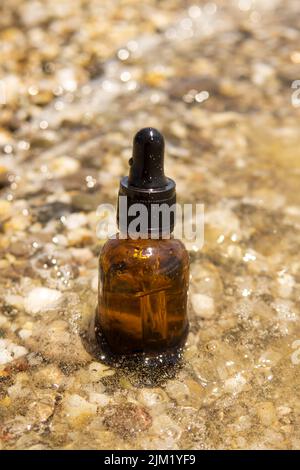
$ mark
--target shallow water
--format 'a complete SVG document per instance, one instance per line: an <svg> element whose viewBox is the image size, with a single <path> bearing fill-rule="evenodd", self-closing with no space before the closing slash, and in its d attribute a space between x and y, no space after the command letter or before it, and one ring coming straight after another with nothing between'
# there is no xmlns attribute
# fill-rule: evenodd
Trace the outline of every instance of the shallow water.
<svg viewBox="0 0 300 470"><path fill-rule="evenodd" d="M299 110L292 101L292 81L299 79L299 7L296 1L194 3L167 0L158 11L157 2L149 1L137 9L133 2L91 1L87 8L82 1L45 1L41 11L34 2L13 1L3 7L0 21L1 83L6 96L0 118L0 222L1 226L0 257L0 448L51 448L178 449L299 448L300 327L299 322L300 266L299 257L300 199L298 188L300 174L298 121ZM205 203L205 246L187 242L191 263L189 310L191 328L182 364L173 369L129 369L103 365L92 333L97 294L97 257L103 242L96 238L98 204L114 203L120 176L126 173L133 134L141 127L150 125L161 129L166 138L167 175L177 180L178 201Z"/></svg>

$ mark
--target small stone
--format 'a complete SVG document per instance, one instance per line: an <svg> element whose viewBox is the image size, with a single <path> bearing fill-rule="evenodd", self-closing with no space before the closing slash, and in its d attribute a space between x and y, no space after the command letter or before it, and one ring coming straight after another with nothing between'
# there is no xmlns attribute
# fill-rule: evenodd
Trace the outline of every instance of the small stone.
<svg viewBox="0 0 300 470"><path fill-rule="evenodd" d="M291 360L292 364L297 365L299 365L300 363L300 340L296 340L292 343L291 347L296 350L291 354Z"/></svg>
<svg viewBox="0 0 300 470"><path fill-rule="evenodd" d="M30 431L32 426L29 420L25 417L20 415L16 415L13 419L8 422L3 428L0 428L0 436L1 440L5 441L9 441L10 439L14 439L19 436L20 436L24 433Z"/></svg>
<svg viewBox="0 0 300 470"><path fill-rule="evenodd" d="M190 270L191 278L191 282L192 292L198 292L202 294L206 295L216 300L222 297L223 291L223 284L219 272L213 264L208 262L203 262L199 263L193 263Z"/></svg>
<svg viewBox="0 0 300 470"><path fill-rule="evenodd" d="M93 244L93 237L91 231L83 227L80 227L76 229L69 232L68 236L68 240L69 246L74 247L82 247Z"/></svg>
<svg viewBox="0 0 300 470"><path fill-rule="evenodd" d="M277 406L277 411L279 416L286 416L292 412L290 411L292 411L290 407L283 405L278 407Z"/></svg>
<svg viewBox="0 0 300 470"><path fill-rule="evenodd" d="M131 403L124 403L126 404L114 405L108 405L104 410L104 418L103 423L108 429L113 431L119 434L124 437L128 435L135 435L136 433L144 431L150 427L152 419L149 413L145 408L135 404Z"/></svg>
<svg viewBox="0 0 300 470"><path fill-rule="evenodd" d="M13 105L17 103L20 97L20 91L22 88L22 83L20 79L21 78L14 74L4 74L4 75L1 79L1 92L2 94L2 90L5 90L5 100L6 104L11 105Z"/></svg>
<svg viewBox="0 0 300 470"><path fill-rule="evenodd" d="M88 248L70 248L70 252L72 256L76 261L76 262L84 264L94 258L94 257L90 249Z"/></svg>
<svg viewBox="0 0 300 470"><path fill-rule="evenodd" d="M203 387L197 382L193 380L189 379L184 382L177 381L179 380L169 381L166 387L166 391L170 397L176 401L179 404L177 405L198 407L201 404L204 392Z"/></svg>
<svg viewBox="0 0 300 470"><path fill-rule="evenodd" d="M225 391L233 394L237 394L241 392L244 388L247 382L243 375L241 373L237 373L235 376L230 378L225 381L224 385L224 389Z"/></svg>
<svg viewBox="0 0 300 470"><path fill-rule="evenodd" d="M89 366L88 371L89 369L90 379L91 381L96 382L100 380L101 378L111 376L115 374L115 371L107 366L99 362L92 362Z"/></svg>
<svg viewBox="0 0 300 470"><path fill-rule="evenodd" d="M181 429L167 414L162 414L156 418L151 428L151 433L159 437L164 439L168 438L172 440L173 445L180 437L182 433Z"/></svg>
<svg viewBox="0 0 300 470"><path fill-rule="evenodd" d="M43 394L39 393L39 399L33 401L29 404L28 411L26 417L30 419L31 423L33 421L34 424L46 422L53 413L55 404L55 397L51 394Z"/></svg>
<svg viewBox="0 0 300 470"><path fill-rule="evenodd" d="M260 62L258 62L253 64L252 69L253 69L252 74L252 80L256 86L262 86L273 76L275 71L273 67L272 67L268 64Z"/></svg>
<svg viewBox="0 0 300 470"><path fill-rule="evenodd" d="M65 217L64 216L63 223L68 229L69 230L74 230L87 224L87 220L86 216L82 213L73 213L69 215Z"/></svg>
<svg viewBox="0 0 300 470"><path fill-rule="evenodd" d="M215 313L214 302L213 298L210 297L206 295L198 293L196 293L191 296L191 300L193 308L196 314L200 317L207 319L211 318L214 314Z"/></svg>
<svg viewBox="0 0 300 470"><path fill-rule="evenodd" d="M72 212L73 208L68 204L63 202L57 201L55 201L36 208L35 212L37 213L37 218L38 222L45 223L49 222L51 220L55 219L59 219L63 216L65 216L71 212Z"/></svg>
<svg viewBox="0 0 300 470"><path fill-rule="evenodd" d="M178 121L174 121L170 123L170 130L177 138L182 139L186 138L187 134L187 131L185 127Z"/></svg>
<svg viewBox="0 0 300 470"><path fill-rule="evenodd" d="M276 365L278 363L282 356L280 353L270 350L268 350L261 355L259 359L259 363L261 366L268 367L272 367Z"/></svg>
<svg viewBox="0 0 300 470"><path fill-rule="evenodd" d="M96 414L97 410L97 405L90 403L84 398L77 394L73 394L71 395L67 395L63 401L63 408L67 417L71 419L82 418L90 416Z"/></svg>
<svg viewBox="0 0 300 470"><path fill-rule="evenodd" d="M6 366L4 370L9 373L26 371L28 369L29 365L27 358L24 356L18 357L20 358L15 359Z"/></svg>
<svg viewBox="0 0 300 470"><path fill-rule="evenodd" d="M24 299L22 296L11 294L9 294L5 296L5 302L9 305L16 308L16 309L20 309L24 308Z"/></svg>
<svg viewBox="0 0 300 470"><path fill-rule="evenodd" d="M37 287L30 291L29 295L27 297L24 302L24 306L27 313L32 314L36 314L49 309L56 307L60 300L62 296L61 292L55 290L42 287Z"/></svg>
<svg viewBox="0 0 300 470"><path fill-rule="evenodd" d="M17 241L13 243L12 243L9 248L10 253L17 257L24 257L29 256L30 252L30 249L29 244L22 241Z"/></svg>
<svg viewBox="0 0 300 470"><path fill-rule="evenodd" d="M165 392L159 388L154 388L152 389L144 389L139 392L139 401L144 405L148 407L152 407L158 405L159 405L168 401L168 398Z"/></svg>
<svg viewBox="0 0 300 470"><path fill-rule="evenodd" d="M217 229L219 232L219 236L223 235L225 236L233 233L238 234L240 233L240 223L238 217L229 209L225 207L209 211L205 215L205 222L207 225Z"/></svg>
<svg viewBox="0 0 300 470"><path fill-rule="evenodd" d="M34 375L34 379L39 387L50 388L58 389L65 381L65 377L59 368L59 367L53 364L50 364L36 371Z"/></svg>
<svg viewBox="0 0 300 470"><path fill-rule="evenodd" d="M79 169L80 165L79 161L67 156L63 156L55 159L50 163L49 167L49 171L55 175L56 176L61 177L72 174L76 173Z"/></svg>
<svg viewBox="0 0 300 470"><path fill-rule="evenodd" d="M10 219L6 222L4 224L5 233L9 234L10 235L14 235L19 232L24 232L29 226L31 222L30 223L30 219L28 216L20 215L15 215Z"/></svg>
<svg viewBox="0 0 300 470"><path fill-rule="evenodd" d="M257 404L256 409L257 414L259 418L262 423L263 424L267 426L271 425L277 419L276 414L276 410L272 402L266 401L267 402L262 402Z"/></svg>
<svg viewBox="0 0 300 470"><path fill-rule="evenodd" d="M32 334L32 330L28 329L24 329L24 328L20 330L19 330L18 334L21 339L25 340L29 338Z"/></svg>
<svg viewBox="0 0 300 470"><path fill-rule="evenodd" d="M293 276L289 274L284 272L280 272L278 276L278 282L279 286L278 290L280 297L285 298L289 298L292 294L293 289L295 285L295 281Z"/></svg>
<svg viewBox="0 0 300 470"><path fill-rule="evenodd" d="M33 327L32 335L25 341L26 346L35 352L41 354L46 359L59 363L72 365L77 364L84 364L92 359L84 347L78 331L66 320L53 319L53 314L48 312L44 314L40 321L36 322Z"/></svg>
<svg viewBox="0 0 300 470"><path fill-rule="evenodd" d="M284 299L277 299L272 303L272 307L276 310L279 320L286 321L296 321L298 317L294 303L292 301Z"/></svg>
<svg viewBox="0 0 300 470"><path fill-rule="evenodd" d="M86 191L93 192L97 190L100 186L97 180L98 177L96 169L82 168L74 174L65 177L59 178L59 182L62 184L65 191L82 191L85 189Z"/></svg>
<svg viewBox="0 0 300 470"><path fill-rule="evenodd" d="M7 339L0 339L0 364L6 364L26 355L28 352L28 350L22 346L20 346L12 342L11 340Z"/></svg>
<svg viewBox="0 0 300 470"><path fill-rule="evenodd" d="M169 381L167 385L166 386L166 391L170 397L176 400L179 404L186 403L188 397L189 391L189 390L186 384L182 382L178 381Z"/></svg>
<svg viewBox="0 0 300 470"><path fill-rule="evenodd" d="M72 198L72 205L76 210L86 212L95 211L98 207L103 201L103 197L101 193L96 191L95 193L81 193L75 194Z"/></svg>
<svg viewBox="0 0 300 470"><path fill-rule="evenodd" d="M103 393L99 393L91 392L89 395L89 402L97 405L103 407L108 405L110 401L110 397Z"/></svg>

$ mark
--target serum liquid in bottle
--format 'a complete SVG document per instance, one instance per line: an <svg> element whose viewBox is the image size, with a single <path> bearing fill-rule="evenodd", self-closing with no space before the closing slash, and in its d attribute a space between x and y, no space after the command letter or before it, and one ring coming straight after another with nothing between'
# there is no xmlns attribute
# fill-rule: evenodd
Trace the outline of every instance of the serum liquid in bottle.
<svg viewBox="0 0 300 470"><path fill-rule="evenodd" d="M188 330L187 305L187 296L189 276L189 261L188 254L182 242L173 238L175 218L174 207L176 201L175 182L164 175L164 138L155 128L144 128L136 134L133 144L133 157L129 160L130 168L129 176L122 179L120 183L118 211L117 218L120 232L106 242L101 251L99 262L99 284L97 322L99 326L99 338L103 349L109 356L116 357L125 356L152 359L159 358L160 362L174 361L178 356L185 342ZM139 217L139 224L136 218L136 209L141 205L147 211L146 220Z"/></svg>

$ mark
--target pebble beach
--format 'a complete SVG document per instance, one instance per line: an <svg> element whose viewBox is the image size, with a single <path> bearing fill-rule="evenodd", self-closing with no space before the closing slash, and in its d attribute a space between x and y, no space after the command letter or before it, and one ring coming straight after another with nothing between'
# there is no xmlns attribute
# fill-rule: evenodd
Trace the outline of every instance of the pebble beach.
<svg viewBox="0 0 300 470"><path fill-rule="evenodd" d="M170 449L300 449L300 253L300 137L299 133L300 97L299 1L295 0L166 1L102 0L11 0L0 4L0 449L28 449ZM162 130L166 141L166 174L177 181L177 202L205 204L204 245L184 240L190 256L189 320L190 330L182 362L172 370L147 374L105 364L99 357L93 330L98 284L98 257L104 242L97 235L100 204L115 204L120 178L127 173L133 134L146 125Z"/></svg>

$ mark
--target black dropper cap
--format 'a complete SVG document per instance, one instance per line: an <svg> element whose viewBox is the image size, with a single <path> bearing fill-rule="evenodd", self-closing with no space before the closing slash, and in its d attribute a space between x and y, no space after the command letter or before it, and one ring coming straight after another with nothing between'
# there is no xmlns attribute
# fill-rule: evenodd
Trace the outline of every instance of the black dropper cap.
<svg viewBox="0 0 300 470"><path fill-rule="evenodd" d="M173 232L175 221L175 212L171 210L169 218L161 215L159 217L151 217L151 207L155 204L159 206L161 214L165 213L162 209L167 209L176 203L176 199L175 182L164 175L164 139L160 132L154 128L150 127L141 129L135 136L133 142L133 156L129 161L130 167L129 176L121 179L119 192L119 196L127 196L127 212L132 205L137 203L142 204L148 209L148 233L152 233ZM126 219L122 213L119 204L117 217L120 230L127 233L128 225L137 216L129 216L128 213Z"/></svg>

